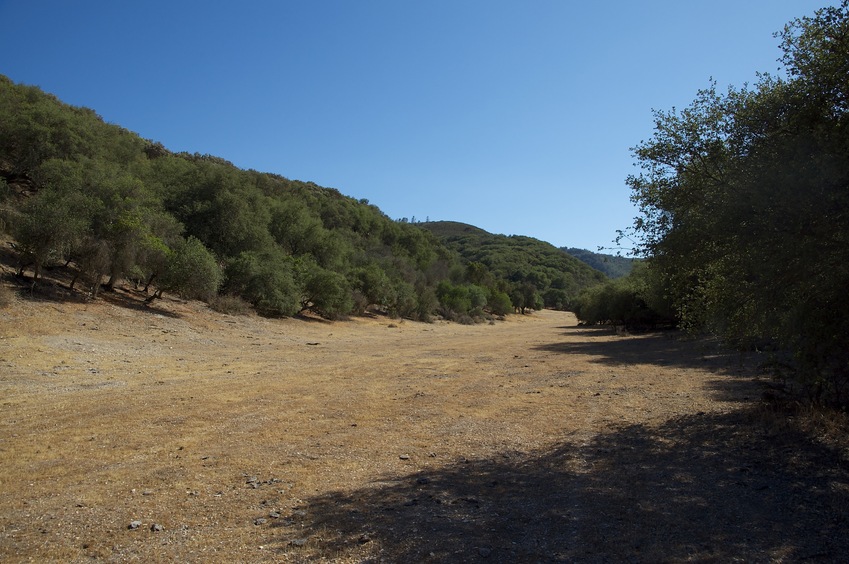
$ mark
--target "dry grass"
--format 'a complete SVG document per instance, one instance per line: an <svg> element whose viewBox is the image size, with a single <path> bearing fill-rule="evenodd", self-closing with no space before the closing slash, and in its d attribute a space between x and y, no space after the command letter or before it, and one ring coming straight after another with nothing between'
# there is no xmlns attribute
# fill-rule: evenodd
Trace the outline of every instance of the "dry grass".
<svg viewBox="0 0 849 564"><path fill-rule="evenodd" d="M732 355L669 335L618 336L602 329L578 328L571 314L545 311L488 325L420 324L375 316L335 322L223 315L196 303L164 299L145 309L132 294L118 293L93 302L70 299L15 300L0 312L0 561L397 561L619 561L838 560L848 552L849 462L837 419L813 428L768 421L756 377Z"/></svg>
<svg viewBox="0 0 849 564"><path fill-rule="evenodd" d="M0 284L0 309L7 308L12 304L15 299L15 293L10 287L6 285Z"/></svg>

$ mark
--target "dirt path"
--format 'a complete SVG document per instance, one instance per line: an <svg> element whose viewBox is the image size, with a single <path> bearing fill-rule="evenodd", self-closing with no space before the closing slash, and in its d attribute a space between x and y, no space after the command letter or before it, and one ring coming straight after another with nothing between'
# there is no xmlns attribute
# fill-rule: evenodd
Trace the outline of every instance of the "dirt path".
<svg viewBox="0 0 849 564"><path fill-rule="evenodd" d="M710 344L678 341L670 335L617 336L603 329L578 328L571 314L545 311L489 325L423 324L378 318L332 323L225 316L193 304L164 300L151 310L129 309L104 300L94 303L18 301L0 315L0 561L316 561L459 562L636 561L841 561L849 551L849 455L790 425L771 422L761 406L762 388L748 369Z"/></svg>

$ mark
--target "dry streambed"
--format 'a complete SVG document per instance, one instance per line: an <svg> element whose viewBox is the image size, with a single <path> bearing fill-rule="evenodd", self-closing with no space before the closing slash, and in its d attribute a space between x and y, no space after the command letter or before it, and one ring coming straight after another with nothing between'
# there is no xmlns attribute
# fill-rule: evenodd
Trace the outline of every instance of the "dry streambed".
<svg viewBox="0 0 849 564"><path fill-rule="evenodd" d="M683 342L668 333L621 337L604 330L577 327L571 314L545 311L489 325L421 324L376 317L337 323L216 315L197 304L164 300L148 311L105 301L90 303L18 301L0 313L0 554L2 561L316 561L651 561L804 560L838 561L848 553L849 477L846 451L792 424L764 416L761 385L748 365L705 342Z"/></svg>

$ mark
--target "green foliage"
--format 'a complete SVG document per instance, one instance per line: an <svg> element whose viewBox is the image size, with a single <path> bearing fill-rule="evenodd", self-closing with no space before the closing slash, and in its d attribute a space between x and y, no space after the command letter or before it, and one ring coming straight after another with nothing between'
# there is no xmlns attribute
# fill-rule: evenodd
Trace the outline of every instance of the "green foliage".
<svg viewBox="0 0 849 564"><path fill-rule="evenodd" d="M416 296L415 301L416 305L414 319L425 322L430 322L432 318L432 313L435 311L439 304L435 289L431 286L422 283L418 283L415 288L415 292Z"/></svg>
<svg viewBox="0 0 849 564"><path fill-rule="evenodd" d="M421 319L419 308L419 303L415 289L412 285L404 281L399 280L393 284L392 293L393 298L388 310L389 314L395 317L401 317L413 319L427 320L427 316L437 307L433 304L425 305L425 318Z"/></svg>
<svg viewBox="0 0 849 564"><path fill-rule="evenodd" d="M309 266L304 278L304 285L302 303L303 308L311 310L325 317L332 318L340 318L350 314L354 306L351 294L351 289L346 278L338 273L327 270L317 265Z"/></svg>
<svg viewBox="0 0 849 564"><path fill-rule="evenodd" d="M50 259L58 260L66 258L75 245L81 242L90 223L92 201L82 194L74 192L64 192L57 189L45 189L26 201L17 216L12 219L12 232L21 250L21 272L26 265L32 265L34 272L34 279L38 279L42 269Z"/></svg>
<svg viewBox="0 0 849 564"><path fill-rule="evenodd" d="M244 252L229 262L225 270L224 292L229 295L240 296L255 307L260 314L271 316L292 316L300 310L300 291L295 282L294 275L295 264L293 259L278 250L272 250L264 253Z"/></svg>
<svg viewBox="0 0 849 564"><path fill-rule="evenodd" d="M213 254L204 246L202 242L191 235L187 240L179 242L169 257L161 284L163 288L173 291L186 298L208 301L215 296L222 280L221 271Z"/></svg>
<svg viewBox="0 0 849 564"><path fill-rule="evenodd" d="M574 257L580 260L589 266L605 274L609 277L615 279L627 276L631 271L636 259L613 255L593 252L588 250L576 248L560 248L565 252Z"/></svg>
<svg viewBox="0 0 849 564"><path fill-rule="evenodd" d="M492 315L503 316L513 311L513 306L509 296L505 292L494 289L490 289L489 295L487 299L487 305Z"/></svg>
<svg viewBox="0 0 849 564"><path fill-rule="evenodd" d="M384 270L377 263L370 263L355 270L353 274L354 284L355 288L363 298L363 306L360 310L364 311L367 306L372 305L383 307L387 307L393 304L395 299L394 291L392 282Z"/></svg>
<svg viewBox="0 0 849 564"><path fill-rule="evenodd" d="M662 282L655 271L643 263L638 263L629 276L613 280L601 285L585 290L577 299L574 310L579 320L585 324L606 324L621 325L633 330L642 330L663 327L673 326L676 321L673 310L662 292Z"/></svg>
<svg viewBox="0 0 849 564"><path fill-rule="evenodd" d="M529 282L523 282L513 288L510 297L514 308L524 314L529 310L537 310L545 308L545 304L535 285Z"/></svg>
<svg viewBox="0 0 849 564"><path fill-rule="evenodd" d="M581 290L600 283L606 279L605 275L550 244L529 237L496 235L468 225L452 222L429 222L421 225L437 236L450 249L460 255L465 267L453 281L458 284L460 277L467 282L509 294L514 307L520 310L550 308L564 309L570 307L572 298ZM525 290L525 285L534 286L533 292Z"/></svg>
<svg viewBox="0 0 849 564"><path fill-rule="evenodd" d="M34 87L17 85L0 75L0 195L4 225L17 237L23 262L32 262L37 276L44 264L63 258L73 273L72 290L79 279L88 284L95 298L104 278L108 289L127 277L157 298L163 289L210 299L217 276L213 261L224 270L221 292L251 304L262 315L291 316L306 308L331 318L372 308L412 319L429 320L437 310L470 319L490 312L502 315L509 311L507 293L528 283L538 288L527 306L538 310L544 297L549 307L566 307L579 289L603 280L603 276L544 243L527 238L494 236L475 229L472 238L447 238L435 232L441 226L392 221L375 206L342 195L339 191L252 170L241 170L219 156L171 152L162 145L105 122L92 110L69 106ZM192 261L198 261L197 290L190 286ZM450 280L451 289L437 292L440 282Z"/></svg>
<svg viewBox="0 0 849 564"><path fill-rule="evenodd" d="M656 112L654 136L634 149L643 173L628 178L633 198L641 212L634 229L654 269L664 275L665 285L683 325L693 330L710 330L741 346L768 344L793 353L797 374L816 398L849 399L849 348L844 337L849 333L849 269L849 117L849 2L821 9L813 16L792 21L781 34L787 80L762 75L754 87L720 93L712 86L700 92L694 102L682 111Z"/></svg>

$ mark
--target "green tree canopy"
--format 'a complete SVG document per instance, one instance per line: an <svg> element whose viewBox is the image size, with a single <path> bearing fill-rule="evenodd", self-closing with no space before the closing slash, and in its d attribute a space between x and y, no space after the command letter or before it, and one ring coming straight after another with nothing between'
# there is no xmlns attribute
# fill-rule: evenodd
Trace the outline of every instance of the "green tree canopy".
<svg viewBox="0 0 849 564"><path fill-rule="evenodd" d="M694 102L684 110L655 113L655 135L634 149L643 172L628 179L633 199L642 211L634 226L644 252L662 273L683 325L695 330L709 329L739 344L771 344L793 352L798 373L816 395L846 398L849 384L849 234L849 30L849 6L845 0L839 7L828 7L789 23L781 33L786 79L762 74L756 85L719 94L714 85L700 92Z"/></svg>

